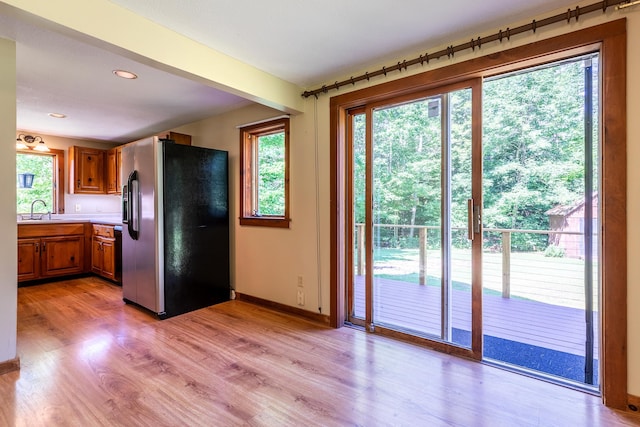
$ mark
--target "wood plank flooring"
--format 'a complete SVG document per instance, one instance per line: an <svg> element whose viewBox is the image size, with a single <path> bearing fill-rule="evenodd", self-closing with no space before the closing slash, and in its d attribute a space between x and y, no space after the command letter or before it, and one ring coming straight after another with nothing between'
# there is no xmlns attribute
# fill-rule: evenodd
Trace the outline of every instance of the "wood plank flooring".
<svg viewBox="0 0 640 427"><path fill-rule="evenodd" d="M243 302L232 301L162 321L137 308L122 304L120 288L97 278L85 278L18 289L18 346L22 370L0 376L0 426L391 426L599 426L640 425L639 417L605 408L596 397L413 345L349 328L333 329Z"/></svg>

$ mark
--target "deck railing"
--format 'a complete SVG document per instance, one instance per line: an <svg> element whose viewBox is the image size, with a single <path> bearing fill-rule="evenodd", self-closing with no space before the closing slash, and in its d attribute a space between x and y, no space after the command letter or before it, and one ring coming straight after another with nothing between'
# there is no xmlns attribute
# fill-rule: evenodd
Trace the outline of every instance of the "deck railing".
<svg viewBox="0 0 640 427"><path fill-rule="evenodd" d="M555 235L575 235L582 236L584 233L576 231L541 230L515 229L483 228L483 233L488 232L501 233L502 263L502 298L510 298L511 294L511 250L512 252L511 238L513 233ZM418 280L420 285L425 285L427 281L428 229L440 230L440 226L436 226L385 224L374 224L373 228L391 228L396 230L412 228L418 230L418 246L419 276ZM356 251L355 262L356 275L364 275L365 257L364 245L365 239L365 229L364 224L356 224L355 237L355 245ZM461 231L466 232L466 228L458 227L452 227L452 231Z"/></svg>

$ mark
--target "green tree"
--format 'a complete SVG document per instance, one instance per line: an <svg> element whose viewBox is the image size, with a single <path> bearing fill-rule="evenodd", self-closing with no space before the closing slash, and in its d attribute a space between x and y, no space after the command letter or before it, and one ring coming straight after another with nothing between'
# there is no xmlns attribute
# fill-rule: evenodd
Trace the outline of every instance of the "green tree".
<svg viewBox="0 0 640 427"><path fill-rule="evenodd" d="M483 149L483 224L490 228L547 230L549 226L547 211L556 206L584 200L585 161L584 122L584 77L583 60L579 60L526 71L488 80L483 83L482 145ZM471 89L463 89L447 94L373 109L372 116L374 223L387 225L440 226L442 200L443 140L450 145L451 220L453 228L465 228L467 223L467 200L471 195L471 144L472 124ZM366 121L363 113L353 119L353 163L354 221L364 223L366 162L365 151ZM401 228L386 227L376 230L377 245L397 247L413 240L415 229L410 227ZM543 249L547 244L547 235L513 234L513 250ZM453 233L453 243L458 247L469 245L463 233ZM441 135L443 117L448 118L448 140ZM442 108L448 108L449 116L442 114ZM597 160L597 143L592 157ZM597 116L597 92L594 107ZM597 165L593 172L597 183ZM597 60L593 66L597 77ZM598 135L597 120L594 136Z"/></svg>
<svg viewBox="0 0 640 427"><path fill-rule="evenodd" d="M32 201L39 199L44 200L47 206L46 210L53 211L53 157L48 155L16 153L16 166L17 174L28 172L35 175L32 188L17 188L17 213L23 214L30 212ZM37 209L41 212L44 208L39 204Z"/></svg>
<svg viewBox="0 0 640 427"><path fill-rule="evenodd" d="M258 172L259 180L258 185L259 213L262 215L284 215L285 201L285 149L284 132L259 137L258 150Z"/></svg>
<svg viewBox="0 0 640 427"><path fill-rule="evenodd" d="M511 75L485 82L483 95L484 209L484 225L493 228L528 229L549 229L547 211L556 205L573 203L584 198L584 73L581 61ZM546 246L546 236L516 233L512 242L514 250L529 250Z"/></svg>

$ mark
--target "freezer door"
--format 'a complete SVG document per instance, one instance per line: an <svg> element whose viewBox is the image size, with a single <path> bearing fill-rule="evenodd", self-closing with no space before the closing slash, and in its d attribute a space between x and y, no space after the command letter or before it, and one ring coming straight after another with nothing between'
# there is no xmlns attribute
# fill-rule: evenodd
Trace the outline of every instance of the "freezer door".
<svg viewBox="0 0 640 427"><path fill-rule="evenodd" d="M164 286L167 316L172 316L228 300L230 292L229 267L228 152L168 143L164 145L164 200L163 204L164 238Z"/></svg>

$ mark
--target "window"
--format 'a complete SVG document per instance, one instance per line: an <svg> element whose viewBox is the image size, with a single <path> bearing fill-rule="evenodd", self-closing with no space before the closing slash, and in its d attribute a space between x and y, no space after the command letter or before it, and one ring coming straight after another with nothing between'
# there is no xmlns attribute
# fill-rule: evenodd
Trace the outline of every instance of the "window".
<svg viewBox="0 0 640 427"><path fill-rule="evenodd" d="M241 157L240 216L240 225L248 225L288 228L290 220L289 215L289 118L284 118L240 128Z"/></svg>
<svg viewBox="0 0 640 427"><path fill-rule="evenodd" d="M16 170L17 174L29 173L34 175L33 182L31 188L17 188L17 214L23 214L30 213L32 201L40 199L46 203L46 208L39 204L37 207L38 212L49 211L53 213L64 213L63 174L62 168L64 156L64 151L52 149L48 152L44 153L38 153L28 150L18 150L16 156Z"/></svg>

